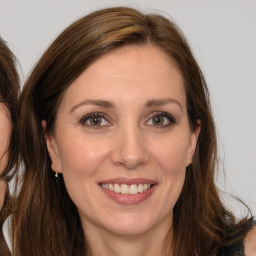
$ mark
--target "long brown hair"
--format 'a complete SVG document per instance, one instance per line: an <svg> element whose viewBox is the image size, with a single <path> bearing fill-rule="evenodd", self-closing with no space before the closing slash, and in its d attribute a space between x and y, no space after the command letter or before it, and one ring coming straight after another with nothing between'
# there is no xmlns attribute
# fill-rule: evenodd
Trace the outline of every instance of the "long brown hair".
<svg viewBox="0 0 256 256"><path fill-rule="evenodd" d="M8 159L6 167L0 175L0 180L6 182L6 190L4 197L4 201L1 209L0 210L0 255L9 255L9 250L4 238L3 233L3 225L8 216L10 215L13 201L10 195L9 186L8 184L12 179L17 170L18 166L19 152L18 154L17 117L17 108L19 88L19 77L16 68L16 60L13 54L7 46L5 42L0 38L0 103L4 103L9 112L10 120L12 127L12 131L8 151Z"/></svg>
<svg viewBox="0 0 256 256"><path fill-rule="evenodd" d="M235 217L223 206L214 182L217 154L215 126L212 116L207 86L203 75L184 37L175 24L162 16L153 14L145 14L133 9L120 7L100 10L92 13L80 19L67 28L51 45L38 62L26 83L20 98L20 136L22 157L24 162L23 182L20 189L16 212L13 219L13 250L15 256L35 255L39 256L52 255L60 256L81 255L86 255L86 244L77 209L68 195L62 176L56 184L45 144L41 121L46 120L48 134L54 131L57 110L63 95L68 87L86 68L103 55L119 47L131 44L142 45L152 44L158 47L175 60L183 77L187 100L187 107L191 129L195 129L199 118L201 122L201 131L192 164L187 169L184 187L174 209L173 227L174 231L174 255L214 255L224 245L227 232L235 226Z"/></svg>

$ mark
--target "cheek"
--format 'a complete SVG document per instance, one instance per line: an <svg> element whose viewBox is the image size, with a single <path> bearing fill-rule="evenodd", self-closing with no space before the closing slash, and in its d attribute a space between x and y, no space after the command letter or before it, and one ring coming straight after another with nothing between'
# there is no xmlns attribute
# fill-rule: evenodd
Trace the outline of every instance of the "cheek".
<svg viewBox="0 0 256 256"><path fill-rule="evenodd" d="M159 148L158 152L155 152L156 157L155 158L158 162L161 167L163 174L163 179L161 180L162 184L165 189L166 197L164 202L170 207L166 209L172 209L176 203L179 197L183 187L185 179L186 172L187 156L189 146L189 141L187 135L181 137L177 136L174 138L166 139L165 142L162 142L162 146Z"/></svg>
<svg viewBox="0 0 256 256"><path fill-rule="evenodd" d="M186 168L189 146L189 138L186 134L180 135L171 136L167 137L167 136L159 142L159 146L155 147L152 147L152 149L151 153L154 157L154 158L164 171L167 175L180 175L178 174L186 169Z"/></svg>
<svg viewBox="0 0 256 256"><path fill-rule="evenodd" d="M85 136L70 136L66 135L64 140L62 139L58 145L59 158L61 171L62 171L64 176L76 176L79 178L83 176L91 176L97 171L108 153L108 148L104 142L104 140L94 140Z"/></svg>

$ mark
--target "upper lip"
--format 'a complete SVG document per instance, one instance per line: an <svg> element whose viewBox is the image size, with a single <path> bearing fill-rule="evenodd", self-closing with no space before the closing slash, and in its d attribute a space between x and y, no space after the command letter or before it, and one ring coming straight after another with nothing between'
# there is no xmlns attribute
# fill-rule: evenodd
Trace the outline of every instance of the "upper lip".
<svg viewBox="0 0 256 256"><path fill-rule="evenodd" d="M99 184L125 184L129 185L136 184L157 184L157 182L153 180L144 178L127 178L120 177L116 178L110 179L100 181Z"/></svg>

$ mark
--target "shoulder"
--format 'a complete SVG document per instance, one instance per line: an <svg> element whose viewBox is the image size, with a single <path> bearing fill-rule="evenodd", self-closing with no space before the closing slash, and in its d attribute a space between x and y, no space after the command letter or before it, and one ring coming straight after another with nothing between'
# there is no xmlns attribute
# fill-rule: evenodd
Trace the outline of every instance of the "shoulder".
<svg viewBox="0 0 256 256"><path fill-rule="evenodd" d="M256 226L255 226L253 227L252 227L246 235L245 238L244 242L244 246L245 256L256 256Z"/></svg>

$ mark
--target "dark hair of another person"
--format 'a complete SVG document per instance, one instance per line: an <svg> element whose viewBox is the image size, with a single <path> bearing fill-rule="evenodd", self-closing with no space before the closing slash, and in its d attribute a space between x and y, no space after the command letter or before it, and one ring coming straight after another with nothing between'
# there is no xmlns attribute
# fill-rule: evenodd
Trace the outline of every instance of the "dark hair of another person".
<svg viewBox="0 0 256 256"><path fill-rule="evenodd" d="M55 128L56 114L60 103L65 92L72 82L89 66L103 55L115 49L128 45L155 46L161 49L176 62L183 77L187 103L187 109L190 125L192 131L198 125L197 120L201 119L201 129L196 150L193 159L193 164L187 168L185 182L182 192L174 208L173 231L173 238L174 256L197 255L208 256L215 255L219 248L225 245L227 234L232 230L241 231L246 222L246 218L236 224L235 217L224 206L220 199L219 194L214 182L217 157L217 152L215 128L210 105L207 86L202 73L184 37L175 24L162 16L153 14L145 14L130 8L117 7L96 11L78 20L61 33L42 56L25 84L20 100L20 135L22 155L24 163L23 183L21 187L17 205L17 210L13 219L14 237L14 254L18 256L33 255L40 256L51 255L55 256L86 255L86 243L77 209L67 193L62 176L55 182L54 173L51 169L51 163L46 146L41 121L46 119L47 125L47 133L53 133ZM166 241L166 249L170 243L167 236Z"/></svg>
<svg viewBox="0 0 256 256"><path fill-rule="evenodd" d="M5 221L11 212L13 201L10 194L8 183L10 182L17 170L18 166L19 152L18 154L17 118L17 106L19 90L19 77L16 68L16 60L13 54L7 46L5 42L0 38L0 104L4 103L7 108L9 113L10 121L12 125L12 129L8 152L9 157L5 168L1 174L0 172L0 180L6 181L6 193L5 193L3 205L0 211L0 255L9 255L9 250L4 238L3 231L3 225Z"/></svg>

